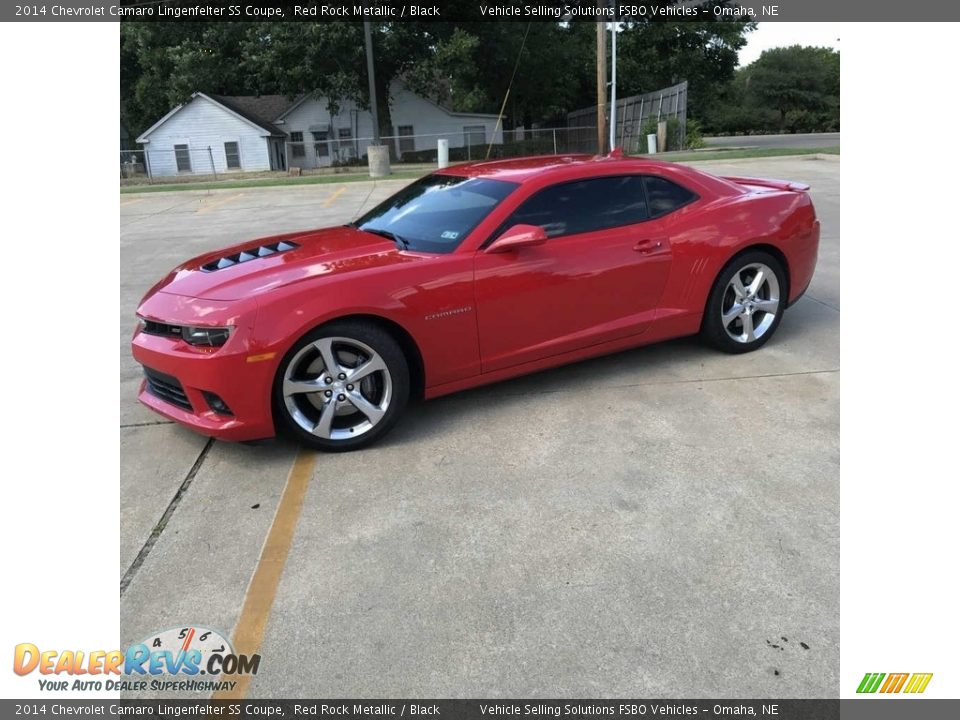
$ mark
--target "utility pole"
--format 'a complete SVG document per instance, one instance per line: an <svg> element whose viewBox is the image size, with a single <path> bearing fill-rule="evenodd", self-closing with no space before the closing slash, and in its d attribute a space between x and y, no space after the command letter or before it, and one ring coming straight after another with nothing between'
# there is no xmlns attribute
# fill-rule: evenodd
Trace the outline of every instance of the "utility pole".
<svg viewBox="0 0 960 720"><path fill-rule="evenodd" d="M363 22L365 46L368 80L371 110L373 118L373 144L378 146L381 144L375 79L371 27L370 21L366 18Z"/></svg>
<svg viewBox="0 0 960 720"><path fill-rule="evenodd" d="M370 177L384 177L390 175L390 152L389 147L381 144L380 130L375 78L371 26L370 20L364 19L364 36L371 112L373 120L373 144L367 147L367 160ZM369 5L369 0L364 3Z"/></svg>
<svg viewBox="0 0 960 720"><path fill-rule="evenodd" d="M611 151L616 147L617 101L617 23L615 20L611 25L611 63L610 124L609 147Z"/></svg>
<svg viewBox="0 0 960 720"><path fill-rule="evenodd" d="M603 156L605 147L606 101L606 84L607 80L606 67L606 23L598 19L596 28L597 38L597 57L596 61L597 79L597 128L598 154ZM598 0L598 7L602 6L603 0Z"/></svg>

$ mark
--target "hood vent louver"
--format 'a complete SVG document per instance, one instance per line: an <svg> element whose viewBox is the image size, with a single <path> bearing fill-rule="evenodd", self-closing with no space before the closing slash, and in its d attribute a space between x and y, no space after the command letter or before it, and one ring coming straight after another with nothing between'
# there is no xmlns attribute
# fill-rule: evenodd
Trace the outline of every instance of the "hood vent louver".
<svg viewBox="0 0 960 720"><path fill-rule="evenodd" d="M211 272L230 267L237 264L295 249L300 245L287 240L251 248L231 255L218 258L203 265L201 269L205 272Z"/></svg>

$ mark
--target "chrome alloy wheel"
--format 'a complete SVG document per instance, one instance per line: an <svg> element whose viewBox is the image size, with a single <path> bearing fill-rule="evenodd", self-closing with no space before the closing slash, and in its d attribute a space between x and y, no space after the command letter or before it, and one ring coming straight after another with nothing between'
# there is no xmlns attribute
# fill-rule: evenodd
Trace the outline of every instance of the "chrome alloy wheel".
<svg viewBox="0 0 960 720"><path fill-rule="evenodd" d="M341 440L358 437L374 428L387 412L393 395L392 378L382 357L368 345L357 340L345 337L325 337L305 346L290 360L284 371L282 387L283 400L290 416L303 430L324 439Z"/></svg>
<svg viewBox="0 0 960 720"><path fill-rule="evenodd" d="M721 308L721 322L730 339L743 344L751 343L763 337L775 323L780 304L780 288L776 273L764 263L752 263L743 267L734 274L725 291Z"/></svg>

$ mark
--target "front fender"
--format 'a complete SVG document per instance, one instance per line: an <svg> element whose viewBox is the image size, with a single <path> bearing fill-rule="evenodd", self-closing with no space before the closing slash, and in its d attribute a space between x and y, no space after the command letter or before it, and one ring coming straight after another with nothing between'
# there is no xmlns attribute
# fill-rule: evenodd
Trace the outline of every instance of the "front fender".
<svg viewBox="0 0 960 720"><path fill-rule="evenodd" d="M277 289L259 298L260 307L253 340L262 353L274 353L274 372L285 354L304 335L319 326L340 318L362 315L381 318L402 328L414 341L422 358L426 387L462 379L479 373L479 345L474 311L472 256L447 255L358 276L324 278Z"/></svg>

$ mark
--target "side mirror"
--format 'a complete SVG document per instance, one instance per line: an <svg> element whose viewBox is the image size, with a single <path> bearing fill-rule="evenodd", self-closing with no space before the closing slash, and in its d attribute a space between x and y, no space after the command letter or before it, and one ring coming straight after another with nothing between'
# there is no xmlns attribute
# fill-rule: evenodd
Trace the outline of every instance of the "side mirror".
<svg viewBox="0 0 960 720"><path fill-rule="evenodd" d="M543 228L539 226L524 224L518 224L511 227L495 240L487 249L487 253L500 253L512 251L522 248L544 244L548 240L547 235Z"/></svg>

